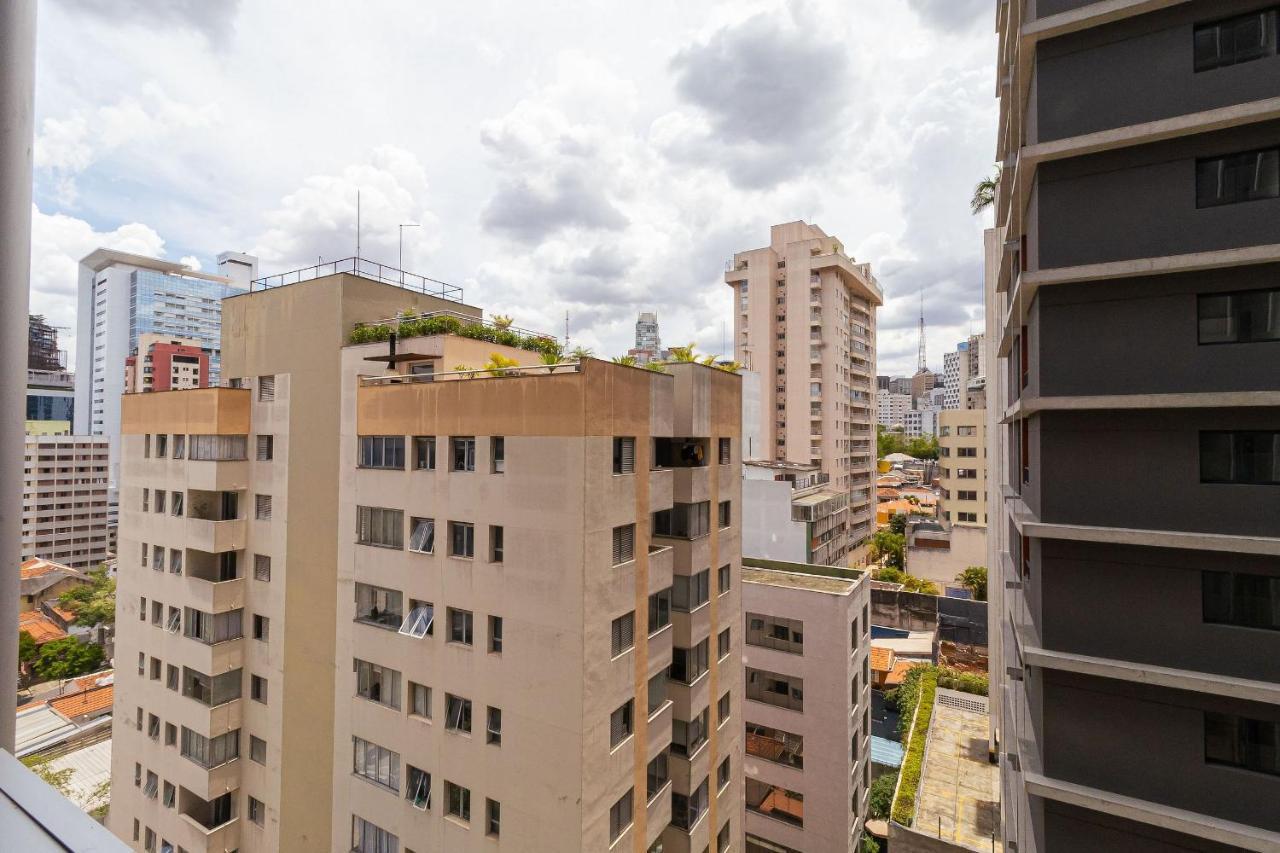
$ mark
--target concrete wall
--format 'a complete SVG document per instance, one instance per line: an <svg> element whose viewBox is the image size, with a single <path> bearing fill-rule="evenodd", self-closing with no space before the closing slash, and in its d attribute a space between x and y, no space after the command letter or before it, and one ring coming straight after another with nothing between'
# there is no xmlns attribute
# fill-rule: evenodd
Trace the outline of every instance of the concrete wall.
<svg viewBox="0 0 1280 853"><path fill-rule="evenodd" d="M1142 824L1101 813L1054 801L1045 801L1043 805L1042 829L1043 849L1122 850L1126 853L1184 853L1189 850L1198 853L1238 853L1240 848L1203 839L1148 824Z"/></svg>
<svg viewBox="0 0 1280 853"><path fill-rule="evenodd" d="M948 589L964 589L955 579L967 566L985 566L987 559L986 530L984 526L956 525L950 527L950 548L907 547L905 554L905 568L909 574L932 581L938 585L939 591L945 594ZM981 480L968 482L980 484ZM985 503L981 508L985 515Z"/></svg>
<svg viewBox="0 0 1280 853"><path fill-rule="evenodd" d="M782 481L748 479L743 481L743 552L744 556L804 563L808 559L806 523L791 521L791 488L789 483Z"/></svg>

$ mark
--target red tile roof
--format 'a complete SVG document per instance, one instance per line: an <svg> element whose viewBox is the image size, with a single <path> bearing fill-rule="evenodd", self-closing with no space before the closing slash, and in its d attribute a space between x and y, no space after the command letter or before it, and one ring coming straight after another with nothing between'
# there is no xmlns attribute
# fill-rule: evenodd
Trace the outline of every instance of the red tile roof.
<svg viewBox="0 0 1280 853"><path fill-rule="evenodd" d="M908 671L917 666L924 665L919 661L903 660L895 663L892 669L886 677L884 682L886 686L896 686L902 684Z"/></svg>
<svg viewBox="0 0 1280 853"><path fill-rule="evenodd" d="M889 672L893 669L894 663L895 655L892 649L873 646L870 652L870 666L872 671L881 672Z"/></svg>
<svg viewBox="0 0 1280 853"><path fill-rule="evenodd" d="M30 634L37 645L64 638L67 636L66 632L44 614L37 611L26 611L19 614L19 631L25 631Z"/></svg>
<svg viewBox="0 0 1280 853"><path fill-rule="evenodd" d="M62 696L55 699L50 699L48 703L51 708L69 718L73 718L111 709L113 702L113 685L105 685L76 693Z"/></svg>
<svg viewBox="0 0 1280 853"><path fill-rule="evenodd" d="M22 562L20 569L20 578L25 579L36 578L56 571L75 572L70 567L40 558L31 558Z"/></svg>

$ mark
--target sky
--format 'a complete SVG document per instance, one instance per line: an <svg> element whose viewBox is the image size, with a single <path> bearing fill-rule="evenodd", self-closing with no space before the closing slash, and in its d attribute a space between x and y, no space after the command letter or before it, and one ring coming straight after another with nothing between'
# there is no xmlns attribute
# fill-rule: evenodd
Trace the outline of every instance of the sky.
<svg viewBox="0 0 1280 853"><path fill-rule="evenodd" d="M982 325L982 229L991 223L967 209L974 184L991 171L995 145L994 0L649 0L643 4L600 0L434 0L44 0L38 25L32 309L60 327L63 346L74 353L77 260L101 245L181 261L211 272L221 250L256 253L261 276L355 255L358 190L362 256L397 266L402 222L405 269L462 286L468 303L514 318L515 325L563 336L567 311L571 343L611 357L632 347L637 312L657 311L665 346L696 343L701 352L731 356L731 300L722 275L733 253L767 245L769 225L803 218L839 238L856 261L870 261L887 297L879 316L879 373L915 372L921 292L925 302L929 367L940 371L944 352Z"/></svg>

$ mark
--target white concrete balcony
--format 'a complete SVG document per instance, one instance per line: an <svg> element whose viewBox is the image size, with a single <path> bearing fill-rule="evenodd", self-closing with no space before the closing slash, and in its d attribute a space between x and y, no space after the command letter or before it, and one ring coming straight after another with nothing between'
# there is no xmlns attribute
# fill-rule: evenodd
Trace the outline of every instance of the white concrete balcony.
<svg viewBox="0 0 1280 853"><path fill-rule="evenodd" d="M244 550L247 540L247 521L242 519L216 520L188 517L186 521L186 543L187 547L210 553Z"/></svg>
<svg viewBox="0 0 1280 853"><path fill-rule="evenodd" d="M236 816L214 828L208 828L195 818L186 814L179 814L179 830L172 842L191 853L198 851L213 851L235 850L239 848L241 835L241 819Z"/></svg>
<svg viewBox="0 0 1280 853"><path fill-rule="evenodd" d="M243 577L222 581L209 581L192 577L188 585L189 596L184 604L209 613L220 613L244 607L247 583Z"/></svg>

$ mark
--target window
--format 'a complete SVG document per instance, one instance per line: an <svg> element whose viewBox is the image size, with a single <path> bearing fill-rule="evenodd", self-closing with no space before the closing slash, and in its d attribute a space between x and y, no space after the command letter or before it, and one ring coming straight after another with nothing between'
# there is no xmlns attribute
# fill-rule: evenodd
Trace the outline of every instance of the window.
<svg viewBox="0 0 1280 853"><path fill-rule="evenodd" d="M648 763L646 776L647 780L646 789L647 801L651 801L669 782L669 768L667 751L663 750Z"/></svg>
<svg viewBox="0 0 1280 853"><path fill-rule="evenodd" d="M269 631L270 621L268 617L257 614L253 614L252 626L253 638L262 641L267 641L269 638Z"/></svg>
<svg viewBox="0 0 1280 853"><path fill-rule="evenodd" d="M1260 10L1207 24L1195 26L1193 40L1194 68L1197 73L1266 57L1276 54L1276 9Z"/></svg>
<svg viewBox="0 0 1280 853"><path fill-rule="evenodd" d="M1196 206L1202 208L1280 197L1280 148L1270 148L1196 160Z"/></svg>
<svg viewBox="0 0 1280 853"><path fill-rule="evenodd" d="M720 464L729 464L731 460L731 438L718 438L718 458Z"/></svg>
<svg viewBox="0 0 1280 853"><path fill-rule="evenodd" d="M413 716L417 716L426 719L431 719L431 688L421 684L409 682L409 704L408 713Z"/></svg>
<svg viewBox="0 0 1280 853"><path fill-rule="evenodd" d="M958 512L956 521L960 522L977 523L977 514L970 512Z"/></svg>
<svg viewBox="0 0 1280 853"><path fill-rule="evenodd" d="M708 779L703 779L700 785L688 796L672 792L672 825L688 832L696 825L706 811L708 802Z"/></svg>
<svg viewBox="0 0 1280 853"><path fill-rule="evenodd" d="M747 754L800 769L804 767L803 750L803 736L747 721L745 748Z"/></svg>
<svg viewBox="0 0 1280 853"><path fill-rule="evenodd" d="M468 558L474 558L474 525L470 523L449 521L450 539L450 556Z"/></svg>
<svg viewBox="0 0 1280 853"><path fill-rule="evenodd" d="M447 617L449 631L448 642L473 645L473 615L470 611L448 608Z"/></svg>
<svg viewBox="0 0 1280 853"><path fill-rule="evenodd" d="M424 811L429 810L431 799L431 774L411 765L407 765L407 775L406 798L416 808Z"/></svg>
<svg viewBox="0 0 1280 853"><path fill-rule="evenodd" d="M694 504L675 503L670 510L657 511L653 515L653 533L657 536L692 539L705 535L709 532L709 519L710 501L706 501Z"/></svg>
<svg viewBox="0 0 1280 853"><path fill-rule="evenodd" d="M167 434L157 434L155 437L155 454L156 458L165 458L167 454L168 436Z"/></svg>
<svg viewBox="0 0 1280 853"><path fill-rule="evenodd" d="M717 725L721 725L729 719L731 715L731 692L727 692L721 696L717 703Z"/></svg>
<svg viewBox="0 0 1280 853"><path fill-rule="evenodd" d="M490 437L490 453L491 473L500 474L505 472L505 437Z"/></svg>
<svg viewBox="0 0 1280 853"><path fill-rule="evenodd" d="M248 816L250 821L260 826L264 824L265 818L265 806L263 803L252 796L248 796Z"/></svg>
<svg viewBox="0 0 1280 853"><path fill-rule="evenodd" d="M1280 431L1201 431L1200 436L1200 479L1201 483L1280 485Z"/></svg>
<svg viewBox="0 0 1280 853"><path fill-rule="evenodd" d="M166 665L166 688L175 691L179 690L180 680L179 670L176 665Z"/></svg>
<svg viewBox="0 0 1280 853"><path fill-rule="evenodd" d="M247 459L247 435L191 435L189 439L188 458L194 461L238 461Z"/></svg>
<svg viewBox="0 0 1280 853"><path fill-rule="evenodd" d="M166 509L166 498L167 492L162 489L155 489L155 512L159 514L165 513Z"/></svg>
<svg viewBox="0 0 1280 853"><path fill-rule="evenodd" d="M355 853L399 853L399 842L397 836L358 816L353 815L351 850Z"/></svg>
<svg viewBox="0 0 1280 853"><path fill-rule="evenodd" d="M718 594L722 595L730 590L731 582L731 565L726 564L718 569L718 584L717 588Z"/></svg>
<svg viewBox="0 0 1280 853"><path fill-rule="evenodd" d="M434 550L434 542L435 522L433 518L427 518L411 517L411 533L409 545L409 550L420 553L431 554Z"/></svg>
<svg viewBox="0 0 1280 853"><path fill-rule="evenodd" d="M717 835L717 851L727 851L730 849L731 837L731 821L727 820Z"/></svg>
<svg viewBox="0 0 1280 853"><path fill-rule="evenodd" d="M494 800L486 798L486 835L497 837L500 835L500 820L501 808L500 803Z"/></svg>
<svg viewBox="0 0 1280 853"><path fill-rule="evenodd" d="M202 767L209 769L219 766L239 757L239 729L234 730L213 738L207 738L192 730L182 726L180 751L182 756Z"/></svg>
<svg viewBox="0 0 1280 853"><path fill-rule="evenodd" d="M272 516L272 495L255 494L255 518L258 520L271 520Z"/></svg>
<svg viewBox="0 0 1280 853"><path fill-rule="evenodd" d="M182 517L184 514L184 493L181 491L172 491L171 514L175 517Z"/></svg>
<svg viewBox="0 0 1280 853"><path fill-rule="evenodd" d="M148 714L147 736L154 740L158 740L161 732L161 722L159 717L154 714Z"/></svg>
<svg viewBox="0 0 1280 853"><path fill-rule="evenodd" d="M434 436L414 436L413 441L413 464L414 470L436 470L436 441Z"/></svg>
<svg viewBox="0 0 1280 853"><path fill-rule="evenodd" d="M356 602L355 621L384 626L398 630L403 620L402 605L403 596L401 592L358 582L355 585L355 598Z"/></svg>
<svg viewBox="0 0 1280 853"><path fill-rule="evenodd" d="M243 609L238 609L216 614L210 614L186 606L184 610L184 636L211 645L224 642L242 637L242 621Z"/></svg>
<svg viewBox="0 0 1280 853"><path fill-rule="evenodd" d="M628 524L613 528L612 535L612 565L618 565L634 560L634 546L635 524Z"/></svg>
<svg viewBox="0 0 1280 853"><path fill-rule="evenodd" d="M611 655L615 657L634 647L634 610L612 620L611 632Z"/></svg>
<svg viewBox="0 0 1280 853"><path fill-rule="evenodd" d="M675 611L688 612L696 609L709 601L709 578L710 570L706 569L692 576L679 575L673 576L672 599L672 606Z"/></svg>
<svg viewBox="0 0 1280 853"><path fill-rule="evenodd" d="M502 563L504 554L504 527L490 524L489 531L490 557L490 562L497 563Z"/></svg>
<svg viewBox="0 0 1280 853"><path fill-rule="evenodd" d="M672 736L671 751L676 754L689 757L693 756L707 740L708 734L708 723L709 709L705 708L690 721L672 719Z"/></svg>
<svg viewBox="0 0 1280 853"><path fill-rule="evenodd" d="M256 438L256 457L257 461L270 461L273 459L274 447L274 439L273 435L258 435Z"/></svg>
<svg viewBox="0 0 1280 853"><path fill-rule="evenodd" d="M1228 293L1200 295L1197 300L1199 332L1198 340L1199 344L1241 343L1280 340L1280 289L1268 289Z"/></svg>
<svg viewBox="0 0 1280 853"><path fill-rule="evenodd" d="M401 675L399 671L363 660L353 659L353 670L356 675L356 695L368 700L399 710L400 706L400 683Z"/></svg>
<svg viewBox="0 0 1280 853"><path fill-rule="evenodd" d="M267 701L268 687L267 679L257 675L251 675L251 698L266 705Z"/></svg>
<svg viewBox="0 0 1280 853"><path fill-rule="evenodd" d="M1280 577L1237 572L1215 571L1202 571L1203 618L1206 623L1230 625L1273 630L1280 630Z"/></svg>
<svg viewBox="0 0 1280 853"><path fill-rule="evenodd" d="M434 607L432 603L411 599L409 613L400 625L398 633L418 639L433 634L434 612Z"/></svg>
<svg viewBox="0 0 1280 853"><path fill-rule="evenodd" d="M446 693L446 729L451 731L471 733L471 721L472 705L471 700Z"/></svg>
<svg viewBox="0 0 1280 853"><path fill-rule="evenodd" d="M972 501L977 500L977 492L973 490L960 490L957 494L957 500L967 500Z"/></svg>
<svg viewBox="0 0 1280 853"><path fill-rule="evenodd" d="M731 501L720 501L718 507L718 526L721 528L729 527L731 523Z"/></svg>
<svg viewBox="0 0 1280 853"><path fill-rule="evenodd" d="M792 676L788 676L748 667L746 671L746 695L748 699L796 711L803 711L803 679Z"/></svg>
<svg viewBox="0 0 1280 853"><path fill-rule="evenodd" d="M670 669L670 678L684 684L691 684L708 671L708 649L709 641L705 639L692 648L674 648L672 662Z"/></svg>
<svg viewBox="0 0 1280 853"><path fill-rule="evenodd" d="M667 687L668 675L665 668L649 679L647 690L647 713L650 717L667 702Z"/></svg>
<svg viewBox="0 0 1280 853"><path fill-rule="evenodd" d="M650 635L670 624L671 601L673 589L669 587L649 595L648 604L648 631Z"/></svg>
<svg viewBox="0 0 1280 853"><path fill-rule="evenodd" d="M445 789L447 814L465 821L470 821L470 790L447 780L444 784Z"/></svg>
<svg viewBox="0 0 1280 853"><path fill-rule="evenodd" d="M450 441L451 451L451 470L458 472L470 472L475 470L475 437L451 437Z"/></svg>
<svg viewBox="0 0 1280 853"><path fill-rule="evenodd" d="M261 764L265 764L266 760L266 745L265 741L255 736L250 735L250 759L255 762Z"/></svg>
<svg viewBox="0 0 1280 853"><path fill-rule="evenodd" d="M275 375L258 376L258 401L263 402L269 402L274 400L275 390Z"/></svg>
<svg viewBox="0 0 1280 853"><path fill-rule="evenodd" d="M354 774L395 791L399 793L399 775L400 757L398 753L375 743L353 736L353 770Z"/></svg>
<svg viewBox="0 0 1280 853"><path fill-rule="evenodd" d="M614 437L613 442L613 474L632 474L635 470L635 437Z"/></svg>
<svg viewBox="0 0 1280 853"><path fill-rule="evenodd" d="M271 581L271 557L261 554L254 554L254 574L255 580L267 582Z"/></svg>
<svg viewBox="0 0 1280 853"><path fill-rule="evenodd" d="M732 646L730 628L728 626L718 634L717 641L717 659L723 658L730 653Z"/></svg>
<svg viewBox="0 0 1280 853"><path fill-rule="evenodd" d="M502 713L500 708L490 706L487 708L486 721L486 744L500 745L502 740Z"/></svg>
<svg viewBox="0 0 1280 853"><path fill-rule="evenodd" d="M362 506L357 506L358 529L357 534L357 543L366 545L399 549L403 547L403 510Z"/></svg>
<svg viewBox="0 0 1280 853"><path fill-rule="evenodd" d="M633 700L629 700L610 714L610 744L611 748L617 747L620 743L633 733Z"/></svg>
<svg viewBox="0 0 1280 853"><path fill-rule="evenodd" d="M746 778L746 802L748 810L798 826L803 826L803 795L775 785L769 785L753 778Z"/></svg>
<svg viewBox="0 0 1280 853"><path fill-rule="evenodd" d="M166 549L156 544L153 548L153 569L158 572L163 572L165 569L165 561Z"/></svg>
<svg viewBox="0 0 1280 853"><path fill-rule="evenodd" d="M957 457L968 458L976 458L978 455L976 447L957 447Z"/></svg>
<svg viewBox="0 0 1280 853"><path fill-rule="evenodd" d="M169 572L175 574L182 574L183 556L183 550L179 549L170 549L169 556ZM181 493L175 493L175 497L181 497Z"/></svg>
<svg viewBox="0 0 1280 853"><path fill-rule="evenodd" d="M405 440L403 436L375 436L359 436L359 446L358 467L365 468L404 470L405 464Z"/></svg>
<svg viewBox="0 0 1280 853"><path fill-rule="evenodd" d="M723 789L731 780L731 769L730 758L726 757L720 764L717 770L717 790Z"/></svg>
<svg viewBox="0 0 1280 853"><path fill-rule="evenodd" d="M152 771L147 771L146 778L146 782L143 788L143 793L145 797L155 799L157 794L159 783L158 775Z"/></svg>
<svg viewBox="0 0 1280 853"><path fill-rule="evenodd" d="M1205 712L1204 718L1205 732L1205 758L1208 763L1221 764L1273 775L1280 775L1280 722L1259 720L1226 713Z"/></svg>
<svg viewBox="0 0 1280 853"><path fill-rule="evenodd" d="M503 640L503 617L490 615L488 618L489 636L489 645L488 649L490 653L500 654L502 652Z"/></svg>
<svg viewBox="0 0 1280 853"><path fill-rule="evenodd" d="M611 807L609 819L609 836L611 845L633 824L633 789L628 789L626 793Z"/></svg>

